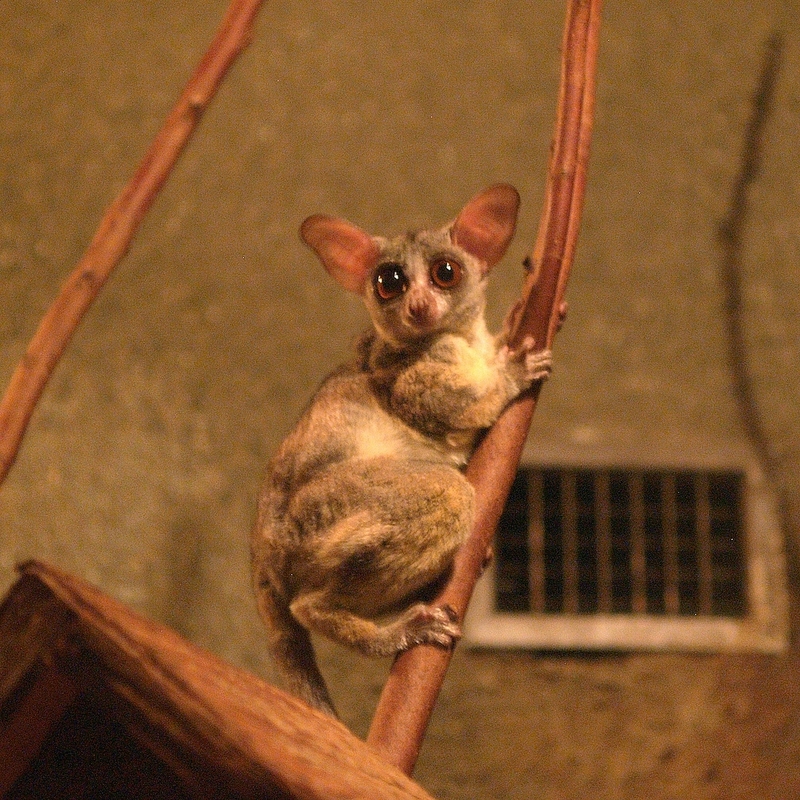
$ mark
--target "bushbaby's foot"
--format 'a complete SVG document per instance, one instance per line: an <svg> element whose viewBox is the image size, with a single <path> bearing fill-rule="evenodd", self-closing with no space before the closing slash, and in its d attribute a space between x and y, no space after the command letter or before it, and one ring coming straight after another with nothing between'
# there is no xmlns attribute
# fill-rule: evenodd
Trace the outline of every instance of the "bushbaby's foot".
<svg viewBox="0 0 800 800"><path fill-rule="evenodd" d="M398 642L398 651L406 650L418 644L433 644L448 648L452 647L461 637L462 633L458 621L458 616L451 606L432 606L419 603L413 606L407 610L397 622L402 628L402 634Z"/></svg>

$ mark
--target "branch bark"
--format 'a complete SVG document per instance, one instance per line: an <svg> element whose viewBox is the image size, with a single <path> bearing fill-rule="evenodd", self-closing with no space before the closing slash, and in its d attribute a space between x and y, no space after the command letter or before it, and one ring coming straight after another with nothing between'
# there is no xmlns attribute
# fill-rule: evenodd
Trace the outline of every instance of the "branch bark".
<svg viewBox="0 0 800 800"><path fill-rule="evenodd" d="M139 225L162 187L230 66L250 41L253 22L263 0L233 0L215 36L184 90L130 181L107 209L85 254L68 277L59 294L43 318L12 378L0 405L0 485L14 463L26 429L39 398L79 323L114 269L127 252Z"/></svg>
<svg viewBox="0 0 800 800"><path fill-rule="evenodd" d="M518 343L524 336L532 335L542 350L550 347L559 326L564 294L575 251L583 203L592 128L601 0L569 0L563 41L561 83L544 206L537 238L530 260L532 268L517 305L511 310L507 322L510 344ZM484 562L520 459L540 391L539 384L510 405L488 433L473 456L466 473L476 490L476 516L471 536L456 556L452 577L434 604L451 606L462 620ZM367 741L385 759L409 774L413 771L425 732L453 653L433 646L419 646L400 655L395 661L378 704Z"/></svg>

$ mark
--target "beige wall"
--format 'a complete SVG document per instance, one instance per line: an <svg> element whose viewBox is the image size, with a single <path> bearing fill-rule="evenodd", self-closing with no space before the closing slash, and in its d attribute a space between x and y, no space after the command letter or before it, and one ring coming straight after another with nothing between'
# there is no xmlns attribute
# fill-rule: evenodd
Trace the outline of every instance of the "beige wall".
<svg viewBox="0 0 800 800"><path fill-rule="evenodd" d="M41 557L76 573L236 663L271 674L250 594L246 546L259 480L267 459L322 375L345 356L365 316L326 276L296 238L299 222L313 211L341 214L376 234L448 219L474 191L499 180L515 183L525 203L516 243L493 279L490 314L495 323L518 291L521 259L533 243L555 99L562 2L299 1L265 3L252 45L229 77L123 265L86 318L39 406L16 467L0 493L0 585L10 585L16 560ZM744 254L747 353L758 401L787 486L800 492L800 270L800 55L799 2L650 2L607 0L603 35L596 138L583 234L570 290L571 313L557 344L555 376L546 388L528 451L543 458L685 461L750 458L725 368L717 228L727 209L767 37L776 29L786 38L775 103L765 134L762 171L752 191ZM6 383L44 309L84 249L106 204L130 175L210 38L226 4L220 0L6 1L0 39L0 379ZM734 743L723 755L708 746L725 728L750 725L757 676L784 663L642 655L593 659L458 653L417 774L433 793L446 798L619 797L710 797L743 760ZM326 667L347 722L363 732L384 670L326 648ZM767 798L772 774L797 774L795 731L787 721L753 760Z"/></svg>

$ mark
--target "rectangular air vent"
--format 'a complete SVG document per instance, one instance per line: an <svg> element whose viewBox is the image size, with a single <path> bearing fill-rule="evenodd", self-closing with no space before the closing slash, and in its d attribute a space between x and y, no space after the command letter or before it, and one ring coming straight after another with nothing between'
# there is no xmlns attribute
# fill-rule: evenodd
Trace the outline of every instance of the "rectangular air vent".
<svg viewBox="0 0 800 800"><path fill-rule="evenodd" d="M747 518L757 519L760 505L748 506L748 479L742 470L583 469L527 468L518 473L497 531L493 566L478 601L478 622L467 625L470 639L487 643L579 648L682 647L694 649L776 649L776 641L785 642L780 573L781 551L775 549L777 530L767 531L767 541L759 542ZM762 644L753 646L754 631Z"/></svg>
<svg viewBox="0 0 800 800"><path fill-rule="evenodd" d="M665 614L746 615L746 593L742 528L742 475L738 473L635 472L549 469L519 473L499 527L496 553L497 610L567 613L622 612Z"/></svg>

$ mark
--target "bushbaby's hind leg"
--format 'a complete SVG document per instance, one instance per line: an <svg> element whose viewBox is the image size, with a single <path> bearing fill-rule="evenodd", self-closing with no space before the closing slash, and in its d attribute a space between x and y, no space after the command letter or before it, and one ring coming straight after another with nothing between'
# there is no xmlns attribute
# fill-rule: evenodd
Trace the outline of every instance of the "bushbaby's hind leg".
<svg viewBox="0 0 800 800"><path fill-rule="evenodd" d="M461 473L449 466L424 462L399 462L391 457L348 462L328 470L293 500L292 511L302 532L301 554L297 564L297 588L290 610L302 624L330 638L369 654L384 656L423 642L448 646L461 635L452 611L419 604L406 608L397 619L385 625L377 625L372 618L404 607L409 597L442 576L449 569L454 553L470 531L473 513L473 490Z"/></svg>
<svg viewBox="0 0 800 800"><path fill-rule="evenodd" d="M368 656L389 656L419 644L433 644L449 648L462 636L455 612L448 607L438 607L416 603L391 622L381 625L337 606L335 598L327 597L323 591L299 596L290 605L291 612L302 625L316 631L341 644L349 646Z"/></svg>

